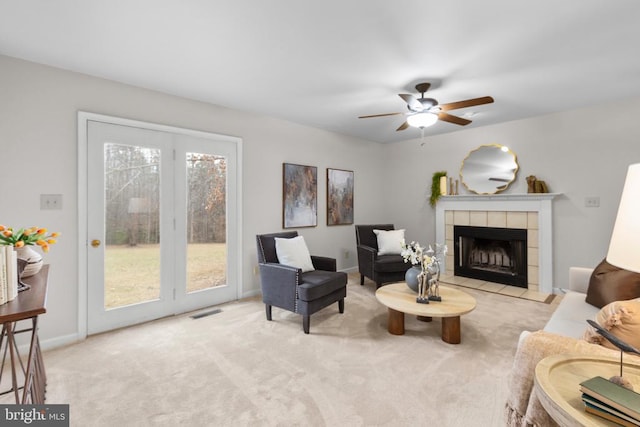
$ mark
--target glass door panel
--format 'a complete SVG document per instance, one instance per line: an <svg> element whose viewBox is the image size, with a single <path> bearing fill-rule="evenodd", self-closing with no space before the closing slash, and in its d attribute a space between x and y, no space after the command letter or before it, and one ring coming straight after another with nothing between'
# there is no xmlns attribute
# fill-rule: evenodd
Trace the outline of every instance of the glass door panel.
<svg viewBox="0 0 640 427"><path fill-rule="evenodd" d="M239 226L238 221L238 148L234 139L200 132L171 132L166 130L88 120L87 128L87 333L92 334L226 302L238 297Z"/></svg>
<svg viewBox="0 0 640 427"><path fill-rule="evenodd" d="M202 153L186 152L187 193L187 225L186 229L187 255L187 293L224 285L227 281L227 244L226 219L227 159L221 156Z"/></svg>
<svg viewBox="0 0 640 427"><path fill-rule="evenodd" d="M90 244L87 253L87 305L88 309L87 330L89 334L101 332L173 314L174 265L173 216L173 192L172 137L166 133L129 126L89 121L87 125L88 133L87 162L87 230Z"/></svg>
<svg viewBox="0 0 640 427"><path fill-rule="evenodd" d="M160 150L155 148L109 143L104 143L105 219L104 287L105 295L104 302L106 310L159 299L161 278L160 265L160 229L159 224L160 180Z"/></svg>
<svg viewBox="0 0 640 427"><path fill-rule="evenodd" d="M238 216L237 144L222 140L213 140L196 136L182 136L175 146L176 152L175 196L176 222L176 235L175 246L177 254L175 283L184 283L183 287L176 290L175 299L176 308L182 311L190 311L238 298L238 245L239 237Z"/></svg>

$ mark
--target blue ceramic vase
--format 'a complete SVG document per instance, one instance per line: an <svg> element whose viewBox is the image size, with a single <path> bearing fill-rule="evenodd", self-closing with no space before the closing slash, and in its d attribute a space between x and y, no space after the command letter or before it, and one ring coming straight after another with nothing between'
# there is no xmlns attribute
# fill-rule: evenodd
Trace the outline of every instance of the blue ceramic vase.
<svg viewBox="0 0 640 427"><path fill-rule="evenodd" d="M422 268L418 265L414 265L406 271L405 276L405 280L408 287L417 293L418 291L418 275L422 272Z"/></svg>

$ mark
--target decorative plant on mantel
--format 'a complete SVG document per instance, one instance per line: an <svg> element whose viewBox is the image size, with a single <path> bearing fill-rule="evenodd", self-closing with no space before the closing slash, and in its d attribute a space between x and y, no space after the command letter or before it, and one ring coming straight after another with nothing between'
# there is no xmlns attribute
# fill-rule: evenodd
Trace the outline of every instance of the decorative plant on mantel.
<svg viewBox="0 0 640 427"><path fill-rule="evenodd" d="M433 174L431 190L430 203L431 207L435 207L437 201L441 195L441 190L440 183L441 177L447 177L447 171L438 171Z"/></svg>

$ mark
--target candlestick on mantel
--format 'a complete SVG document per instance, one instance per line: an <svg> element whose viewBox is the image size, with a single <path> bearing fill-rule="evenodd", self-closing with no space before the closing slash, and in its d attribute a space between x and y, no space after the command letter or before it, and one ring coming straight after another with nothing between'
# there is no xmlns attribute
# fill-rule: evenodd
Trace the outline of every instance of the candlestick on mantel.
<svg viewBox="0 0 640 427"><path fill-rule="evenodd" d="M446 195L448 194L447 189L447 178L446 176L442 176L441 178L440 176L440 191L441 195Z"/></svg>

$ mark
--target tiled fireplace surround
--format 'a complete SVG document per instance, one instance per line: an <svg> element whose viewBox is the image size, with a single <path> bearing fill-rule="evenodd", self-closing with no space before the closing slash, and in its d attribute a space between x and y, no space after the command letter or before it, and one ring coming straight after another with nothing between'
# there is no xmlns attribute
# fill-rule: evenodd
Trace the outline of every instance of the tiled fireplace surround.
<svg viewBox="0 0 640 427"><path fill-rule="evenodd" d="M553 290L552 276L553 268L552 200L558 194L519 194L517 195L474 195L442 196L438 201L436 207L436 242L445 242L450 249L445 260L445 271L447 275L453 275L454 255L453 229L455 225L461 225L483 227L527 229L528 275L528 290L551 294Z"/></svg>

